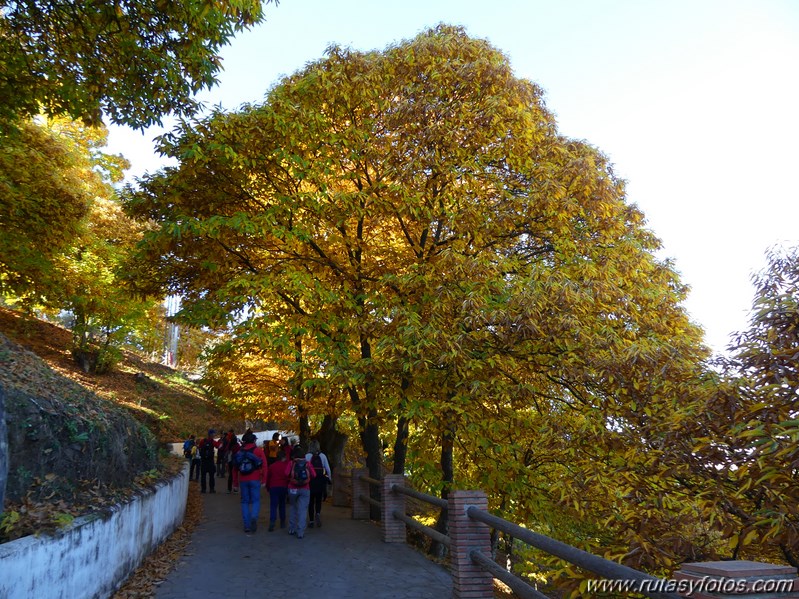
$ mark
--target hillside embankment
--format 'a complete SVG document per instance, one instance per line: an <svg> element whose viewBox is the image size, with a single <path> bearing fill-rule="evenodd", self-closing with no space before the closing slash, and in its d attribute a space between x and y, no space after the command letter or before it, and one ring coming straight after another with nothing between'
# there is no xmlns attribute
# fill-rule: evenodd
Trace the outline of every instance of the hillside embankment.
<svg viewBox="0 0 799 599"><path fill-rule="evenodd" d="M74 363L70 352L71 332L52 323L29 318L6 308L0 308L0 386L4 395L8 436L8 474L0 533L0 542L58 528L75 518L124 500L183 465L182 459L167 456L165 444L180 441L190 433L201 435L210 427L218 429L241 428L182 373L127 352L112 373L88 376Z"/></svg>

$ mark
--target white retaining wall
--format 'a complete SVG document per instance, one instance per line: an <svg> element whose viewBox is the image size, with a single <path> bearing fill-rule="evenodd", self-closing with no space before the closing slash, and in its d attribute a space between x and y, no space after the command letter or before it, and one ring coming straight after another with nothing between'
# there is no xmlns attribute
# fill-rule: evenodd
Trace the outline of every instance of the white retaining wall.
<svg viewBox="0 0 799 599"><path fill-rule="evenodd" d="M111 508L107 513L79 518L55 536L30 536L0 545L0 599L103 599L111 596L153 550L181 524L184 518L188 491L188 464L180 475L135 498L129 503Z"/></svg>

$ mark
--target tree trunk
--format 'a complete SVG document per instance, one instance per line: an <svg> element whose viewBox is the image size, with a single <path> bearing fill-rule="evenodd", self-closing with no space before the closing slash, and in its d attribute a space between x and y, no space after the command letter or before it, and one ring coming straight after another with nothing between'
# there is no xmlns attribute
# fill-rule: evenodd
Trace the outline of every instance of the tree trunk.
<svg viewBox="0 0 799 599"><path fill-rule="evenodd" d="M451 410L447 410L443 416L443 428L441 438L441 453L440 464L442 472L442 486L441 497L447 500L454 478L453 451L456 428L456 414ZM440 513L435 526L436 530L444 535L448 535L448 510L444 507ZM447 554L447 547L441 543L433 541L430 547L429 553L439 558L444 558Z"/></svg>
<svg viewBox="0 0 799 599"><path fill-rule="evenodd" d="M362 448L366 456L366 464L370 477L378 480L382 479L382 447L379 436L379 429L376 423L376 411L370 408L366 415L358 418ZM381 520L380 507L370 504L370 520ZM380 489L370 484L370 497L380 502ZM361 402L357 389L350 388L349 392L354 404Z"/></svg>
<svg viewBox="0 0 799 599"><path fill-rule="evenodd" d="M355 386L348 389L354 411L358 415L359 429L362 447L366 457L366 464L371 478L382 479L382 446L379 436L378 416L373 396L373 381L371 375L367 374L364 381L362 397ZM361 358L365 361L371 361L371 346L368 338L362 336L360 340ZM374 520L381 520L380 508L374 505L370 505L370 518ZM374 500L380 501L380 489L370 484L370 495Z"/></svg>
<svg viewBox="0 0 799 599"><path fill-rule="evenodd" d="M397 426L396 437L394 445L392 474L405 474L405 465L407 454L407 444L409 433L409 420L403 413L406 406L406 392L411 383L407 377L402 377L401 386L401 390L400 415L397 420Z"/></svg>
<svg viewBox="0 0 799 599"><path fill-rule="evenodd" d="M319 441L322 452L326 454L332 470L338 468L343 462L344 449L348 440L348 436L340 432L336 428L337 418L326 414L319 429L313 437Z"/></svg>
<svg viewBox="0 0 799 599"><path fill-rule="evenodd" d="M303 362L303 349L301 337L297 336L294 343L295 349L295 362L296 366L292 382L295 396L297 400L297 410L299 415L298 422L298 427L299 443L302 447L307 449L310 436L310 427L306 404L306 395L307 391L304 387Z"/></svg>
<svg viewBox="0 0 799 599"><path fill-rule="evenodd" d="M409 433L409 419L403 416L398 417L396 438L394 446L394 457L392 473L401 475L405 473L405 465L407 454L407 444Z"/></svg>
<svg viewBox="0 0 799 599"><path fill-rule="evenodd" d="M311 433L309 419L307 411L303 405L298 405L298 411L300 412L299 423L299 444L307 450Z"/></svg>

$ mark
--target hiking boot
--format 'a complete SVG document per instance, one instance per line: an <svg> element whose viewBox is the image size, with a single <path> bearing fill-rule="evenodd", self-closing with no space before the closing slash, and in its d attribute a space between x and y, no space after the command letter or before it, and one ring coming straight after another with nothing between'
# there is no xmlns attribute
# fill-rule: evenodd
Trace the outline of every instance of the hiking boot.
<svg viewBox="0 0 799 599"><path fill-rule="evenodd" d="M244 530L245 533L250 533L250 529L245 527Z"/></svg>
<svg viewBox="0 0 799 599"><path fill-rule="evenodd" d="M314 521L310 521L308 524L308 528L314 528L315 526L315 525Z"/></svg>
<svg viewBox="0 0 799 599"><path fill-rule="evenodd" d="M315 517L316 524L317 528L321 528L322 524L321 519L321 517L319 513L317 513Z"/></svg>
<svg viewBox="0 0 799 599"><path fill-rule="evenodd" d="M295 535L295 531L293 529L289 529L288 534L291 535Z"/></svg>
<svg viewBox="0 0 799 599"><path fill-rule="evenodd" d="M302 534L297 534L296 537L297 539L301 539L305 536Z"/></svg>
<svg viewBox="0 0 799 599"><path fill-rule="evenodd" d="M257 521L255 520L254 519L251 523L250 527L252 532L255 533L257 530Z"/></svg>
<svg viewBox="0 0 799 599"><path fill-rule="evenodd" d="M275 521L270 521L268 529L268 532L273 532L275 529Z"/></svg>

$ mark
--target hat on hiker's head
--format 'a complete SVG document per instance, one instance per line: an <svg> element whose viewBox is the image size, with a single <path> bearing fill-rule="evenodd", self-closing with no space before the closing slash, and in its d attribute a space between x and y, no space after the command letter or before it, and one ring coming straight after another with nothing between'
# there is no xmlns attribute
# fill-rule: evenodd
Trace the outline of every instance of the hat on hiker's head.
<svg viewBox="0 0 799 599"><path fill-rule="evenodd" d="M215 430L213 429L209 429L208 434L209 436L215 434Z"/></svg>
<svg viewBox="0 0 799 599"><path fill-rule="evenodd" d="M256 437L253 433L248 431L244 434L242 438L242 442L246 444L250 443L254 443L256 441Z"/></svg>

